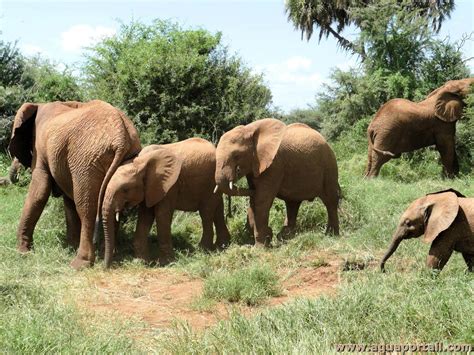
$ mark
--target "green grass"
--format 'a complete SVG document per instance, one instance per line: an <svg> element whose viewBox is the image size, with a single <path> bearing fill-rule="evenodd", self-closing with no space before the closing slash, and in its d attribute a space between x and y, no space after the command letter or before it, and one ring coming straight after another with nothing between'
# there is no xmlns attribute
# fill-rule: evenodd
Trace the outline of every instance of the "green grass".
<svg viewBox="0 0 474 355"><path fill-rule="evenodd" d="M106 352L239 353L332 353L336 343L424 343L441 341L445 343L474 343L474 325L472 318L474 291L474 274L468 274L460 254L455 253L439 276L425 270L424 265L429 246L416 239L403 242L388 263L386 274L381 274L375 265L388 245L400 215L411 201L426 193L453 187L468 196L474 196L474 178L469 174L453 180L441 179L437 153L431 151L417 152L386 164L379 179L362 180L366 160L365 141L350 136L346 142L333 144L338 159L343 199L340 207L341 237L323 235L326 222L325 208L320 201L303 203L299 213L297 234L293 239L282 242L274 240L271 249L256 249L247 244L251 238L245 230L246 198L233 198L234 217L227 219L233 242L229 249L220 253L206 253L196 248L201 235L199 215L177 212L173 224L177 260L166 269L204 280L203 293L194 301L193 309L210 312L220 300L249 304L258 304L281 291L284 272L297 272L299 266L315 269L325 267L334 257L340 261L339 276L341 282L335 294L311 299L300 299L278 307L257 312L255 316L244 316L235 311L230 318L204 331L198 331L182 324L170 329L156 329L148 324L127 319L119 315L98 313L78 307L78 299L88 292L95 277L107 277L100 260L93 269L76 273L68 265L75 252L64 246L65 230L61 199L51 199L36 228L34 252L24 256L17 254L15 234L27 186L10 186L0 190L0 352L15 353L61 352L72 353ZM135 220L132 215L122 230L120 249L123 256L114 272L138 273L151 268L133 259L129 246ZM270 223L275 235L284 222L284 204L277 200L271 212ZM9 161L0 155L0 175L6 175Z"/></svg>
<svg viewBox="0 0 474 355"><path fill-rule="evenodd" d="M209 276L204 283L203 297L219 301L237 302L241 302L247 305L251 306L259 304L268 297L281 295L278 277L274 270L267 265L256 264L233 272L225 271L220 271Z"/></svg>

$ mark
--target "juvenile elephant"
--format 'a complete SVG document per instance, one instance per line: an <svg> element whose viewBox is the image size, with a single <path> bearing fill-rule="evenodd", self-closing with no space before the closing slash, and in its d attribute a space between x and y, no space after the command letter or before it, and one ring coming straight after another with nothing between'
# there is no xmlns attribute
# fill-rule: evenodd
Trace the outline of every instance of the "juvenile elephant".
<svg viewBox="0 0 474 355"><path fill-rule="evenodd" d="M468 267L469 271L473 271L474 261L474 198L468 198L453 189L450 189L429 194L412 202L402 216L389 248L380 263L381 270L384 271L385 263L395 251L402 240L414 238L424 235L423 241L432 244L426 261L429 268L442 270L449 259L453 251L461 252Z"/></svg>
<svg viewBox="0 0 474 355"><path fill-rule="evenodd" d="M242 177L246 175L250 188L254 190L254 195L250 197L250 206L248 210L248 222L254 233L256 246L268 245L272 236L272 231L268 224L269 212L275 196L285 201L287 214L285 223L280 235L289 234L294 230L299 207L302 201L320 197L326 207L328 215L327 232L339 234L339 226L337 210L340 196L340 188L338 182L338 170L335 155L326 141L319 133L305 124L297 123L287 126L279 120L268 118L253 122L245 126L238 126L224 134L219 141L216 152L217 162L215 180L221 191L231 194L235 187L232 185Z"/></svg>
<svg viewBox="0 0 474 355"><path fill-rule="evenodd" d="M401 153L411 151L425 147L435 145L440 154L445 176L452 177L458 173L459 169L455 148L455 125L457 120L461 118L464 106L463 100L469 92L470 85L474 83L474 77L465 79L449 81L439 88L430 93L425 100L417 103L403 99L393 99L384 104L378 111L369 125L367 132L368 138L368 161L365 174L366 178L378 176L381 166L391 159L400 157Z"/></svg>
<svg viewBox="0 0 474 355"><path fill-rule="evenodd" d="M138 154L141 148L137 132L132 123L121 111L102 101L96 100L85 103L75 102L55 102L42 104L24 103L15 116L9 150L12 156L17 158L26 167L31 167L32 177L17 231L18 248L21 253L31 249L33 240L33 231L51 192L57 196L62 195L65 205L68 236L79 241L79 246L76 257L70 265L76 269L92 265L95 259L93 240L95 221L100 219L100 209L107 184L121 162Z"/></svg>
<svg viewBox="0 0 474 355"><path fill-rule="evenodd" d="M123 209L140 204L138 221L134 239L134 247L137 256L148 261L147 238L155 217L156 218L159 246L160 263L165 264L173 259L173 251L171 233L171 226L174 210L189 211L199 211L201 217L203 230L200 244L204 249L223 248L229 244L230 237L224 218L224 207L221 193L213 193L216 161L214 144L200 138L192 138L181 142L163 145L152 145L144 148L137 158L120 166L112 178L107 188L103 208L105 239L105 264L109 267L113 253L115 229L114 215L118 221L119 214ZM213 242L213 222L216 228L217 236L215 246Z"/></svg>

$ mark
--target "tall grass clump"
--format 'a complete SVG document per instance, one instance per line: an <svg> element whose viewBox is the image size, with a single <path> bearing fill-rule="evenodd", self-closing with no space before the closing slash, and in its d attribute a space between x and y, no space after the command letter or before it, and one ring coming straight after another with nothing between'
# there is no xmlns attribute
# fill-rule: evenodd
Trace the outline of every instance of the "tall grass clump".
<svg viewBox="0 0 474 355"><path fill-rule="evenodd" d="M225 271L217 272L206 279L204 284L203 295L206 298L213 299L218 301L239 302L249 305L255 305L259 304L268 297L277 296L281 293L278 281L278 277L273 269L266 265L253 265L237 271L231 272Z"/></svg>

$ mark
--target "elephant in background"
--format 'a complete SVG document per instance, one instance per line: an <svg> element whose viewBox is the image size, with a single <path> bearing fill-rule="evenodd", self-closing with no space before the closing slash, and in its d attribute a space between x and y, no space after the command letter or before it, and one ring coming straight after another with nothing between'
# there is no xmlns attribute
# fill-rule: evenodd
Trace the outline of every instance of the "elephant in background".
<svg viewBox="0 0 474 355"><path fill-rule="evenodd" d="M425 147L435 145L441 156L444 174L448 177L452 177L459 172L458 161L455 150L455 129L456 121L461 118L465 104L463 100L470 91L470 85L474 84L474 77L465 79L449 81L428 95L426 99L417 103L403 99L393 99L384 104L378 111L369 125L367 132L368 138L368 161L365 174L366 177L377 177L383 164L391 159L400 157L401 153L411 151Z"/></svg>
<svg viewBox="0 0 474 355"><path fill-rule="evenodd" d="M234 188L233 184L245 176L254 193L250 198L250 206L248 210L248 222L254 234L256 246L268 245L272 237L272 231L268 224L269 220L269 211L276 196L285 201L287 214L284 226L279 235L283 236L294 232L298 212L301 202L307 200L311 201L318 196L327 208L328 218L327 232L339 234L338 205L341 192L338 181L338 169L335 155L325 139L315 130L304 124L296 123L287 126L279 120L268 118L253 122L245 126L238 126L223 135L218 144L216 154L217 162L215 180L219 190L232 195Z"/></svg>
<svg viewBox="0 0 474 355"><path fill-rule="evenodd" d="M34 229L51 192L54 196L63 196L65 206L68 237L79 241L77 255L70 265L76 269L93 265L95 258L95 249L93 243L94 226L100 218L100 209L107 184L120 163L137 155L141 149L138 133L132 123L122 112L105 102L96 100L85 103L72 101L68 102L56 102L40 104L24 103L15 116L9 150L12 156L17 158L24 167L31 167L32 173L31 181L17 231L18 248L19 252L28 252L32 246Z"/></svg>
<svg viewBox="0 0 474 355"><path fill-rule="evenodd" d="M199 246L207 250L226 248L230 241L230 235L225 223L222 193L213 193L216 161L214 144L200 138L192 138L177 143L162 145L152 145L144 148L136 158L119 167L108 185L104 199L103 210L105 238L105 260L106 266L110 265L114 249L114 240L116 229L114 218L118 221L119 213L125 208L139 205L139 215L134 240L134 247L136 256L145 260L149 259L147 240L154 219L156 219L158 236L160 264L164 265L170 262L174 257L171 232L172 217L175 210L188 211L199 211L202 222L202 238ZM217 234L215 245L213 240L214 236L213 223Z"/></svg>
<svg viewBox="0 0 474 355"><path fill-rule="evenodd" d="M474 198L467 198L456 190L450 189L429 194L412 202L401 217L391 243L380 264L381 270L385 271L385 263L396 250L402 240L416 238L424 234L423 241L431 244L426 263L429 268L442 270L454 251L461 252L470 272L473 271L474 263Z"/></svg>
<svg viewBox="0 0 474 355"><path fill-rule="evenodd" d="M12 162L9 168L8 175L4 177L0 177L0 186L5 185L15 184L18 180L18 174L21 167L21 164L17 158L13 158Z"/></svg>

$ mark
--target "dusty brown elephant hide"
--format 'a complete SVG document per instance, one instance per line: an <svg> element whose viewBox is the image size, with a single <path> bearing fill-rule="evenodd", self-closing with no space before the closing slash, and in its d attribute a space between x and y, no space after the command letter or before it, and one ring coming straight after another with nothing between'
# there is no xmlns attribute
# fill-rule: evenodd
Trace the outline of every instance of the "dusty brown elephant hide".
<svg viewBox="0 0 474 355"><path fill-rule="evenodd" d="M394 158L398 158L403 153L434 145L439 152L442 160L444 174L449 177L455 176L459 171L458 161L455 149L455 130L456 121L461 118L464 106L463 100L470 91L470 85L474 83L474 77L465 79L449 81L445 84L428 95L426 99L417 103L403 99L393 99L384 104L378 111L369 125L367 132L368 142L368 161L365 174L366 177L374 177L378 175L383 164Z"/></svg>
<svg viewBox="0 0 474 355"><path fill-rule="evenodd" d="M141 148L137 131L130 120L120 111L103 101L95 100L86 103L74 102L55 102L42 104L26 103L22 105L15 117L9 150L12 156L17 158L26 167L31 167L32 177L17 231L18 246L19 252L26 252L31 249L33 241L33 231L51 192L57 195L63 195L65 204L68 235L75 239L80 239L76 258L72 261L71 266L77 269L92 265L95 259L93 240L94 225L100 214L100 208L107 183L122 161L138 154Z"/></svg>

